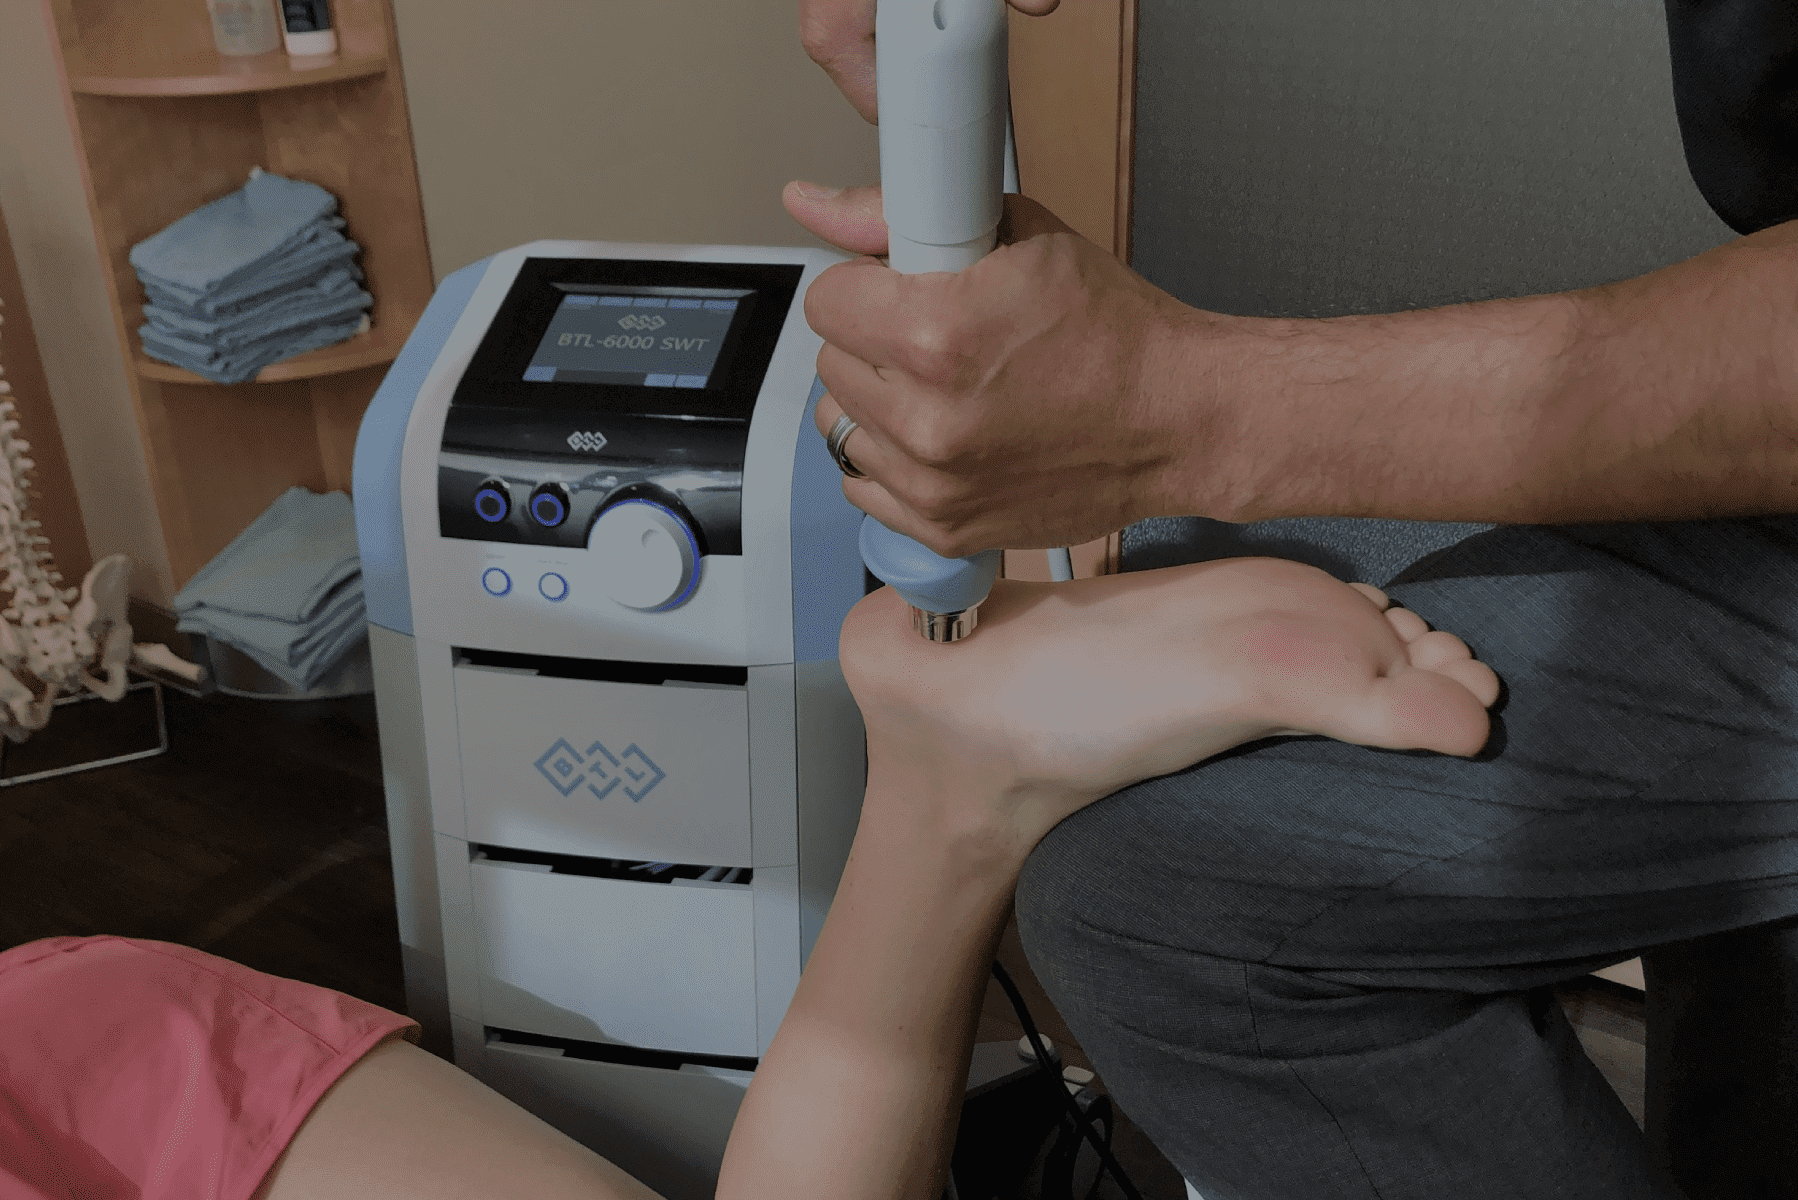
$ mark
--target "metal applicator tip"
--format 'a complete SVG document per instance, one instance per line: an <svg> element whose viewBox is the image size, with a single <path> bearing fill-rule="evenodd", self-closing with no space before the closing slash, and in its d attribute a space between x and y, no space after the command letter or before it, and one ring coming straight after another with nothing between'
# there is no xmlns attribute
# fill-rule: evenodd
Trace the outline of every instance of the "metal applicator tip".
<svg viewBox="0 0 1798 1200"><path fill-rule="evenodd" d="M957 611L942 613L931 612L909 605L913 629L927 640L936 643L953 643L970 636L977 626L978 605Z"/></svg>

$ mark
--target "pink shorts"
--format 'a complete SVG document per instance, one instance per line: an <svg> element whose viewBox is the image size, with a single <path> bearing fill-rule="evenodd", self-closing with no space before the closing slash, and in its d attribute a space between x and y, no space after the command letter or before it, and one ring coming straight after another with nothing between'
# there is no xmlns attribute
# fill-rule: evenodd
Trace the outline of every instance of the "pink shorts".
<svg viewBox="0 0 1798 1200"><path fill-rule="evenodd" d="M261 973L191 948L157 941L100 936L47 938L0 952L0 1200L249 1200L326 1089L373 1048L396 1035L417 1043L420 1027L410 1018L325 988Z"/></svg>

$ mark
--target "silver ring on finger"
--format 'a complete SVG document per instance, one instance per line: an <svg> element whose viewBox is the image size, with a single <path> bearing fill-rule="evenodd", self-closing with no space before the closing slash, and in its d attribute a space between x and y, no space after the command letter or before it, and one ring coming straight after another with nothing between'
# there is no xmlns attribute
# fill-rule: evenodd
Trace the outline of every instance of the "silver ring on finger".
<svg viewBox="0 0 1798 1200"><path fill-rule="evenodd" d="M860 479L868 477L849 459L844 450L844 445L848 437L859 428L856 422L845 413L837 419L827 438L827 447L830 455L844 476L853 479Z"/></svg>

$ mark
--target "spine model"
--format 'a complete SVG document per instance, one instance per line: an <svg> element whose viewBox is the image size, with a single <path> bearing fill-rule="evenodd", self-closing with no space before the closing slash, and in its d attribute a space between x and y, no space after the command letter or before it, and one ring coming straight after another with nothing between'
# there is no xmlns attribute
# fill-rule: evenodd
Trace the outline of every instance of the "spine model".
<svg viewBox="0 0 1798 1200"><path fill-rule="evenodd" d="M48 538L30 514L30 443L22 438L16 407L0 362L0 568L9 602L0 613L0 734L16 743L48 724L57 696L89 691L107 700L118 701L128 687L128 669L133 663L199 682L200 669L181 660L159 644L133 645L127 615L130 557L118 553L95 563L78 588L61 589Z"/></svg>

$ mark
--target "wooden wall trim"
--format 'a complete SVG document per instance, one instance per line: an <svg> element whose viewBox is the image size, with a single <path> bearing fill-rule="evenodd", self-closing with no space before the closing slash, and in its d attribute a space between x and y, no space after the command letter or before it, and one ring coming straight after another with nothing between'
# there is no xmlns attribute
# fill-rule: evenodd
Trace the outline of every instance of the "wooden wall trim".
<svg viewBox="0 0 1798 1200"><path fill-rule="evenodd" d="M1051 209L1081 235L1129 261L1133 175L1137 0L1064 0L1056 12L1044 18L1011 13L1010 47L1013 118L1022 191ZM1121 561L1121 533L1071 549L1077 577L1118 571ZM1010 578L1048 580L1047 560L1041 551L1007 551L1004 572Z"/></svg>
<svg viewBox="0 0 1798 1200"><path fill-rule="evenodd" d="M1138 0L1120 0L1116 129L1118 146L1115 177L1114 252L1121 261L1130 263L1132 250L1133 187L1135 146L1135 109Z"/></svg>

